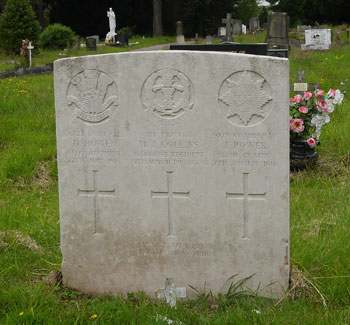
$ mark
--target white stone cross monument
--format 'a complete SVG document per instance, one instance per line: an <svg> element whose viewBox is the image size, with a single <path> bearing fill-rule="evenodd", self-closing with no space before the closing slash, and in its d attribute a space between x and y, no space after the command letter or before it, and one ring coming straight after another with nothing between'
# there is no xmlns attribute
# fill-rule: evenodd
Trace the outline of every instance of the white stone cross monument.
<svg viewBox="0 0 350 325"><path fill-rule="evenodd" d="M32 50L34 49L34 45L33 47L32 42L29 42L29 44L27 48L29 51L29 67L33 66L32 65Z"/></svg>
<svg viewBox="0 0 350 325"><path fill-rule="evenodd" d="M109 293L115 295L143 290L152 298L164 298L173 306L177 299L197 297L190 286L200 289L204 286L214 294L227 292L232 276L236 274L235 280L250 277L243 285L268 297L282 297L288 287L289 271L289 59L229 53L180 51L152 51L101 55L62 59L54 62L58 157L61 241L63 282L68 286L91 294Z"/></svg>

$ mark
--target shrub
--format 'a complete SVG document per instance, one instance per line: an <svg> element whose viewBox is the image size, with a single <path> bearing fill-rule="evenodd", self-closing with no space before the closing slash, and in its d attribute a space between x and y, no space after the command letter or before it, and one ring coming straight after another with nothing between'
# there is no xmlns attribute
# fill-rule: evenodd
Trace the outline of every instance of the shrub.
<svg viewBox="0 0 350 325"><path fill-rule="evenodd" d="M130 39L132 36L133 35L132 28L128 27L125 27L117 31L117 34L122 35L124 35Z"/></svg>
<svg viewBox="0 0 350 325"><path fill-rule="evenodd" d="M50 25L44 29L40 36L40 46L45 49L63 49L68 46L67 45L69 41L76 37L75 33L71 30L71 28L58 23L56 24Z"/></svg>
<svg viewBox="0 0 350 325"><path fill-rule="evenodd" d="M39 23L36 19L35 13L30 4L29 0L8 0L6 4L5 8L0 17L0 46L7 54L20 54L22 44L22 40L27 39L31 40L35 44L39 37L41 28Z"/></svg>

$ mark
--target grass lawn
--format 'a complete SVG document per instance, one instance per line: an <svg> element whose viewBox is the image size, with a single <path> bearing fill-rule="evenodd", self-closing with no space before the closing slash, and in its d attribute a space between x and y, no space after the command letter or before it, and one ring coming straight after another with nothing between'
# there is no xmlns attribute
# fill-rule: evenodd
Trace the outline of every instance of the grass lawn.
<svg viewBox="0 0 350 325"><path fill-rule="evenodd" d="M214 299L210 295L200 294L197 301L190 301L178 304L175 310L160 302L156 303L149 300L141 293L131 294L128 299L117 297L90 297L55 284L53 271L59 270L61 261L59 245L59 225L53 80L52 74L31 77L0 79L0 324L167 324L166 318L177 324L350 324L350 154L350 101L347 97L331 116L332 121L324 128L319 149L319 163L316 169L291 173L291 263L294 270L291 293L279 302L254 296L225 295ZM290 81L296 81L297 71L305 69L307 82L320 82L323 89L338 88L340 83L350 77L350 46L334 47L329 52L303 52L294 48L290 53ZM58 52L42 53L36 64L44 64L55 59ZM148 45L159 43L159 40L149 40ZM0 57L0 62L11 58ZM161 39L166 43L174 39Z"/></svg>
<svg viewBox="0 0 350 325"><path fill-rule="evenodd" d="M65 50L49 51L40 49L38 54L33 53L32 64L34 66L38 66L45 65L54 61L60 58L58 55L61 54L65 54L71 57L101 54L122 52L131 50L135 50L141 48L154 45L175 42L177 38L169 36L153 38L147 37L143 38L139 36L129 39L129 43L139 43L133 45L120 47L102 46L98 46L96 51L87 51L85 46L78 50L71 50L63 51ZM9 57L5 55L0 53L0 72L13 69L20 64L21 60L20 56L13 57ZM12 60L18 63L5 63Z"/></svg>

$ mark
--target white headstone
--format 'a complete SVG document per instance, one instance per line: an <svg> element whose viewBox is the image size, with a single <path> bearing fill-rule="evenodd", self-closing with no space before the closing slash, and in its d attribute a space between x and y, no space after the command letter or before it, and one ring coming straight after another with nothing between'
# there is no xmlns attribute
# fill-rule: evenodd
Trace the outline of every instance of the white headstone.
<svg viewBox="0 0 350 325"><path fill-rule="evenodd" d="M222 36L220 37L226 36L226 27L218 27L218 36Z"/></svg>
<svg viewBox="0 0 350 325"><path fill-rule="evenodd" d="M247 26L243 24L242 25L242 34L246 34L247 32Z"/></svg>
<svg viewBox="0 0 350 325"><path fill-rule="evenodd" d="M302 44L302 50L329 50L329 48L331 44L331 30L329 29L312 29L310 30L306 30L305 33L305 44Z"/></svg>
<svg viewBox="0 0 350 325"><path fill-rule="evenodd" d="M205 39L207 45L208 45L212 44L213 40L213 37L211 35L207 35Z"/></svg>
<svg viewBox="0 0 350 325"><path fill-rule="evenodd" d="M57 131L61 240L63 282L70 287L92 294L110 293L115 295L142 290L152 297L174 296L169 301L186 296L193 299L196 295L189 285L202 290L204 286L215 294L226 292L231 283L252 276L244 285L266 296L281 297L289 284L289 63L287 59L249 55L211 52L171 51L154 51L90 56L62 59L54 63Z"/></svg>

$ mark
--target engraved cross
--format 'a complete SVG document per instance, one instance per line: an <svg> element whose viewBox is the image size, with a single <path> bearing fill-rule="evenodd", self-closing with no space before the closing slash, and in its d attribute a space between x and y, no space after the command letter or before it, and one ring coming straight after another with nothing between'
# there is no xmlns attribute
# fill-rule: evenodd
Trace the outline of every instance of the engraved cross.
<svg viewBox="0 0 350 325"><path fill-rule="evenodd" d="M249 236L249 215L248 202L251 200L265 200L266 196L266 192L262 193L249 193L248 186L248 179L249 173L243 173L243 193L232 193L226 192L226 200L233 199L243 200L243 209L244 227L244 231L243 238L246 239L251 239Z"/></svg>
<svg viewBox="0 0 350 325"><path fill-rule="evenodd" d="M179 192L173 191L173 172L168 170L167 175L167 191L165 192L159 192L151 191L151 197L154 198L164 198L168 199L168 235L166 236L175 236L174 231L174 199L185 199L189 198L189 196L190 192Z"/></svg>
<svg viewBox="0 0 350 325"><path fill-rule="evenodd" d="M93 197L94 201L94 230L93 234L101 234L100 223L100 215L99 202L98 198L101 197L114 197L115 195L115 189L111 190L99 190L97 184L97 174L98 170L92 170L93 174L93 189L86 189L84 190L78 189L78 195L80 196L89 197Z"/></svg>

